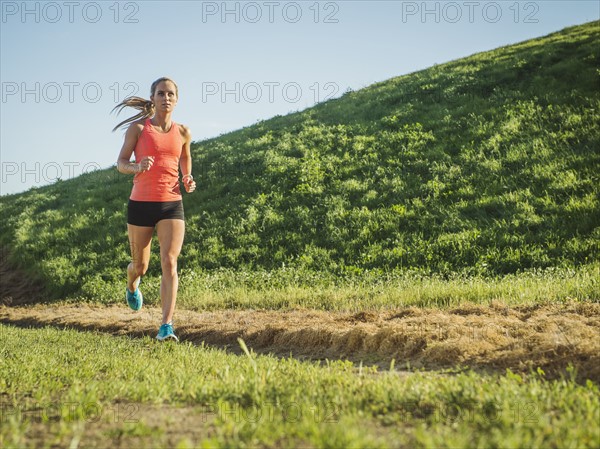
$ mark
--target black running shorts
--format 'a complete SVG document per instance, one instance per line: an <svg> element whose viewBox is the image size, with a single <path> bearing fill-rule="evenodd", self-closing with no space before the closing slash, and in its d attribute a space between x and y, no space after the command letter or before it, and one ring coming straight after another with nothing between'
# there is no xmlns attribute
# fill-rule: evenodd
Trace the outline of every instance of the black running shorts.
<svg viewBox="0 0 600 449"><path fill-rule="evenodd" d="M176 201L158 202L135 201L130 199L128 203L127 216L127 223L135 226L154 227L160 220L167 219L177 219L184 220L184 212L182 200Z"/></svg>

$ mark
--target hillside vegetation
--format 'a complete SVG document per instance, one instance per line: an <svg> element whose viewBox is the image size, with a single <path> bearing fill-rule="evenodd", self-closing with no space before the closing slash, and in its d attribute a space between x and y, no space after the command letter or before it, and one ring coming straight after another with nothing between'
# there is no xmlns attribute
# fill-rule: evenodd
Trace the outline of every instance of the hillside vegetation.
<svg viewBox="0 0 600 449"><path fill-rule="evenodd" d="M378 83L300 112L279 116L222 136L193 144L194 171L200 187L194 194L184 196L187 232L180 264L183 285L189 278L208 279L211 273L238 273L234 280L264 284L291 281L313 285L318 279L372 279L381 276L499 277L534 270L598 270L600 231L600 22L591 22L540 38L460 59ZM73 295L95 299L117 294L120 301L129 253L126 230L126 205L132 177L117 173L114 167L0 199L0 240L13 266L36 273L54 297ZM153 252L148 280L151 285L160 273L157 251Z"/></svg>

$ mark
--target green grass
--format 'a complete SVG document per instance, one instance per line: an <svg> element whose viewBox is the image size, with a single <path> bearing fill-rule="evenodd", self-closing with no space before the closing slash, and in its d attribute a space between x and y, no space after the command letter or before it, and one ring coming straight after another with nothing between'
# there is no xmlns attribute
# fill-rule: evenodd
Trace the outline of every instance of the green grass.
<svg viewBox="0 0 600 449"><path fill-rule="evenodd" d="M594 448L600 443L598 423L600 408L598 387L591 382L576 384L572 370L559 380L546 380L543 373L482 375L474 372L425 372L405 373L355 365L340 361L317 364L257 355L248 350L240 356L189 344L160 344L148 338L134 339L51 328L25 329L2 325L0 392L3 411L0 442L3 448L66 446L77 440L82 446L155 447L168 443L182 447L399 447ZM164 419L180 410L189 418L185 426L172 419L169 425L156 425L149 410L160 405Z"/></svg>
<svg viewBox="0 0 600 449"><path fill-rule="evenodd" d="M314 277L347 289L354 281L344 284L346 278L371 279L374 275L399 279L413 274L468 278L483 286L490 278L555 268L585 276L599 263L600 221L600 82L599 22L591 22L532 40L459 59L373 85L284 117L279 116L228 134L193 144L194 169L200 189L185 198L187 234L179 266L189 277L198 272L198 289L188 297L205 295L204 282L215 278L237 279L244 291L246 273L252 273L256 282L270 272L277 282L295 271L307 286ZM9 262L40 279L54 299L69 296L100 300L110 292L120 292L129 255L124 213L132 179L110 168L0 199L0 244L7 247ZM153 252L147 285L158 283L158 251ZM110 293L114 302L123 295ZM410 294L399 302L414 301Z"/></svg>
<svg viewBox="0 0 600 449"><path fill-rule="evenodd" d="M600 264L591 264L575 269L550 268L496 277L485 277L425 275L417 272L398 274L371 271L343 277L334 277L327 273L319 273L289 269L244 271L228 269L201 271L181 270L179 280L178 307L193 310L250 309L265 309L280 310L300 308L336 311L384 310L411 306L440 308L453 307L466 303L488 305L492 303L500 303L510 306L557 303L576 301L600 302ZM110 304L123 296L124 282L122 278L121 283L109 288L102 282L86 282L81 289L81 294L63 298L59 302L90 302ZM146 305L160 305L160 279L151 275L143 279L141 286Z"/></svg>
<svg viewBox="0 0 600 449"><path fill-rule="evenodd" d="M200 189L185 198L187 236L179 262L180 282L178 307L203 310L230 308L305 308L341 311L377 310L407 306L450 307L463 303L525 305L579 301L600 302L600 82L599 22L593 22L518 44L489 51L382 82L284 117L279 116L225 135L193 144L194 170ZM597 383L581 381L573 368L550 380L541 370L527 374L477 372L459 366L450 371L406 371L401 361L390 371L335 360L317 364L245 352L240 356L188 343L174 344L56 328L24 329L0 324L0 446L5 447L388 447L595 448L600 446L600 408ZM110 168L0 199L0 263L19 269L44 286L51 300L122 303L126 267L130 260L125 213L132 180ZM146 304L158 304L160 265L155 241L148 274L142 281Z"/></svg>

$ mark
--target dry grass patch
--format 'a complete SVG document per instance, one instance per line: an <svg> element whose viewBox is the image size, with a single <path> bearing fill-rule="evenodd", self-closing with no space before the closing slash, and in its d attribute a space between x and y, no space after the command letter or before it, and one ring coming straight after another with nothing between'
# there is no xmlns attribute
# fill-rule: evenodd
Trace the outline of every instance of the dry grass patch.
<svg viewBox="0 0 600 449"><path fill-rule="evenodd" d="M179 310L176 315L176 330L182 340L239 350L237 339L241 338L256 351L313 360L346 359L387 366L393 358L397 367L423 368L429 370L467 366L478 369L525 371L542 368L550 378L557 376L571 364L576 368L578 378L600 382L600 304L578 303L516 307L507 307L498 303L490 306L468 305L449 310L410 308L389 311L350 313L308 310L274 311L259 310L204 312ZM161 314L157 308L146 308L137 313L119 306L63 305L44 306L39 305L28 307L0 307L0 322L10 324L41 326L48 325L134 336L155 335Z"/></svg>

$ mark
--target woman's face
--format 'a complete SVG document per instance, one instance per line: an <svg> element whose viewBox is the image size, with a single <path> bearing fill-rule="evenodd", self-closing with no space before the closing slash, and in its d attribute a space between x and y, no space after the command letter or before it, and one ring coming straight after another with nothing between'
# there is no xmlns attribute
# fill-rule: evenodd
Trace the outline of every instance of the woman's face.
<svg viewBox="0 0 600 449"><path fill-rule="evenodd" d="M177 102L177 95L175 86L172 82L168 81L161 81L156 87L154 94L151 99L155 106L155 111L168 112L172 112Z"/></svg>

